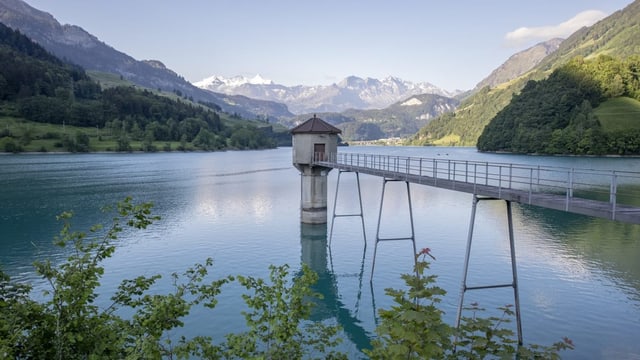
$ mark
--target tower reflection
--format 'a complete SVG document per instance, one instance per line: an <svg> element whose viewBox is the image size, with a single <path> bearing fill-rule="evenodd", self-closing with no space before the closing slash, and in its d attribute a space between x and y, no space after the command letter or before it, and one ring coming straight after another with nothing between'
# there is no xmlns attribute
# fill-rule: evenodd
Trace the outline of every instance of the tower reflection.
<svg viewBox="0 0 640 360"><path fill-rule="evenodd" d="M327 244L327 224L309 224L301 223L301 261L306 264L318 274L318 282L311 288L322 295L323 299L314 299L315 305L310 319L314 321L321 321L334 318L342 328L345 334L360 350L371 347L370 342L370 336L362 326L360 321L357 317L361 295L365 253L363 248L363 256L358 277L359 288L354 312L353 314L341 300L338 288L338 280L333 270L330 250Z"/></svg>

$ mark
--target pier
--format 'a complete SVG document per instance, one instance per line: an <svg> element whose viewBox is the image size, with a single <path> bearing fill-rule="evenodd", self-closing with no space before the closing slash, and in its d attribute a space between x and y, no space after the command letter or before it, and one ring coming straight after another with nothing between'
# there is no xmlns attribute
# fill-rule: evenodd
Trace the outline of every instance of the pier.
<svg viewBox="0 0 640 360"><path fill-rule="evenodd" d="M635 224L640 224L640 172L620 171L608 171L502 163L482 162L462 160L394 156L350 153L334 153L312 163L317 166L377 176L390 180L402 181L472 194L476 196L502 200Z"/></svg>
<svg viewBox="0 0 640 360"><path fill-rule="evenodd" d="M378 242L408 240L413 243L413 253L416 253L410 190L410 183L472 194L471 212L456 322L457 327L460 323L466 291L512 287L514 296L518 344L523 343L512 207L512 202L634 224L640 224L640 172L614 170L610 171L504 163L461 160L336 152L332 153L314 153L310 166L325 169L337 169L341 172L354 172L356 176L361 212L353 214L335 214L335 203L331 229L336 218L344 216L360 216L364 227L361 193L358 174L366 174L381 177L383 181L377 231L370 280L373 281ZM510 253L512 279L510 283L469 285L467 279L477 209L479 203L487 201L504 201L508 226L507 230ZM386 185L389 181L405 182L411 223L411 237L381 238L379 232ZM338 201L339 177L334 201ZM364 238L366 244L366 234L362 234Z"/></svg>

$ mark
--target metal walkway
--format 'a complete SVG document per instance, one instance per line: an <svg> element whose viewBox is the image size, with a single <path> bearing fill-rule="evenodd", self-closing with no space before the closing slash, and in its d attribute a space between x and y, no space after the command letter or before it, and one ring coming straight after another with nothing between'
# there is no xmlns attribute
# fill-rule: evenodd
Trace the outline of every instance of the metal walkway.
<svg viewBox="0 0 640 360"><path fill-rule="evenodd" d="M387 179L403 181L473 194L479 196L509 201L640 225L640 172L609 171L487 162L350 153L323 154L317 156L314 165L379 176Z"/></svg>
<svg viewBox="0 0 640 360"><path fill-rule="evenodd" d="M314 165L383 177L383 186L371 274L372 281L378 242L388 240L412 240L414 256L416 251L409 183L413 183L473 194L472 211L469 226L462 281L456 321L456 327L460 326L466 291L512 287L514 296L518 344L522 346L523 340L512 210L512 202L531 205L640 225L640 172L595 170L487 162L350 153L327 154L315 154ZM503 200L506 205L512 281L508 283L498 284L469 285L467 281L477 206L480 201ZM411 221L411 237L380 239L379 231L385 192L385 186L388 181L405 181ZM362 208L360 213L355 215L362 217ZM360 197L359 179L358 192Z"/></svg>

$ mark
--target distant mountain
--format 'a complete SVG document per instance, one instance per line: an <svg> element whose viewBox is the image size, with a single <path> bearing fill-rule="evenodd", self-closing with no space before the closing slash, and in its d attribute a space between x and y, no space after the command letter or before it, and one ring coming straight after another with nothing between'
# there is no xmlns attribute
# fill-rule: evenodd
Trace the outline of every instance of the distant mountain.
<svg viewBox="0 0 640 360"><path fill-rule="evenodd" d="M432 94L420 94L396 103L384 109L376 109L362 110L352 109L337 113L317 113L318 116L339 128L343 131L342 138L347 141L375 140L385 138L406 137L416 133L420 128L436 117L444 113L453 111L458 106L458 99ZM311 115L300 115L293 119L291 126L298 124L308 119Z"/></svg>
<svg viewBox="0 0 640 360"><path fill-rule="evenodd" d="M535 66L521 76L511 79L493 87L485 86L463 100L455 112L446 114L432 121L419 131L409 142L413 145L463 145L467 146L476 145L478 138L487 124L495 117L497 113L510 103L514 95L519 93L529 80L542 80L549 76L551 71L565 64L575 57L582 57L586 59L594 58L600 55L605 55L622 58L640 54L640 0L636 0L625 8L614 13L589 27L585 27L577 31L561 43L557 50L548 55Z"/></svg>
<svg viewBox="0 0 640 360"><path fill-rule="evenodd" d="M289 86L280 85L256 75L253 79L240 76L229 78L218 76L212 76L193 84L201 88L231 95L242 95L252 98L284 103L295 114L318 112L339 112L351 109L383 109L396 102L406 99L412 95L425 94L433 94L450 97L456 94L445 90L429 83L414 83L394 77L387 77L381 80L370 78L363 79L356 76L350 76L337 83L326 85L304 86L305 85Z"/></svg>
<svg viewBox="0 0 640 360"><path fill-rule="evenodd" d="M291 136L286 131L276 132L271 125L255 122L250 127L248 121L237 127L227 114L222 114L206 106L198 106L191 102L133 86L130 82L121 81L124 85L103 87L89 76L81 67L61 60L20 32L10 28L0 22L0 129L0 152L43 151L57 151L86 152L94 150L109 151L126 151L139 150L152 152L162 148L166 150L174 149L185 150L190 149L207 150L272 148L278 144L290 144ZM64 126L74 126L73 130L66 132ZM133 141L143 144L134 148ZM34 123L49 124L35 127ZM27 125L15 126L19 122Z"/></svg>
<svg viewBox="0 0 640 360"><path fill-rule="evenodd" d="M234 113L247 118L266 117L288 117L293 116L283 104L272 102L252 99L242 96L233 96L206 91L194 86L172 70L168 69L159 60L139 61L123 53L104 43L80 27L72 25L61 25L52 15L34 8L20 0L0 0L0 22L23 33L55 55L90 70L118 74L138 85L150 88L179 93L197 100L215 103L228 113Z"/></svg>
<svg viewBox="0 0 640 360"><path fill-rule="evenodd" d="M505 62L492 72L491 74L476 85L475 89L478 90L486 86L495 87L500 84L508 82L528 72L541 62L544 58L558 49L563 40L558 37L553 39L539 43L534 46L513 55Z"/></svg>
<svg viewBox="0 0 640 360"><path fill-rule="evenodd" d="M623 58L640 54L640 1L636 0L624 8L615 12L606 18L589 27L582 27L563 42L557 51L544 59L537 68L542 71L552 70L566 63L576 56L580 56L584 58L592 58L602 55L608 55Z"/></svg>

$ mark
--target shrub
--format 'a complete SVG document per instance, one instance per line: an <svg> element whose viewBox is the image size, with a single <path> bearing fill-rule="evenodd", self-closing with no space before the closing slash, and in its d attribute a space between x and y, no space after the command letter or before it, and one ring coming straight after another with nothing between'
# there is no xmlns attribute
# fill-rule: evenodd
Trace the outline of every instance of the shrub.
<svg viewBox="0 0 640 360"><path fill-rule="evenodd" d="M12 138L10 138L5 141L4 147L4 151L6 152L15 153L19 153L23 151L23 149L21 145L16 143Z"/></svg>
<svg viewBox="0 0 640 360"><path fill-rule="evenodd" d="M414 274L403 274L402 278L407 286L408 290L385 289L386 293L394 299L395 304L390 310L380 309L381 321L376 330L379 337L372 342L373 348L364 352L373 359L483 359L487 358L556 359L560 350L574 348L569 338L547 347L538 345L518 346L512 330L502 328L501 324L511 321L506 317L514 315L509 305L502 308L503 316L499 318L495 317L484 318L476 317L476 313L482 310L475 303L470 309L475 312L473 317L462 317L459 330L443 322L444 312L436 306L447 292L435 284L437 276L424 274L429 268L429 264L426 260L427 255L433 258L429 248L424 248L417 256Z"/></svg>

